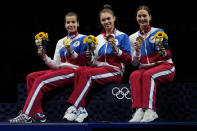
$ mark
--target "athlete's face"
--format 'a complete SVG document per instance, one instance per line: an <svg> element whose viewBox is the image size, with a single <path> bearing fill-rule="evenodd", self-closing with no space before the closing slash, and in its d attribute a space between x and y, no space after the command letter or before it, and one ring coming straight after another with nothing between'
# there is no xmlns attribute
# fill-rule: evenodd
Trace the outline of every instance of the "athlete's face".
<svg viewBox="0 0 197 131"><path fill-rule="evenodd" d="M111 14L107 12L103 13L101 13L100 18L100 22L106 31L112 30L114 27L114 23L116 19L115 16L114 16Z"/></svg>
<svg viewBox="0 0 197 131"><path fill-rule="evenodd" d="M66 16L65 21L65 27L67 30L69 34L71 34L77 31L78 25L79 27L79 22L77 20L76 16Z"/></svg>
<svg viewBox="0 0 197 131"><path fill-rule="evenodd" d="M137 16L136 17L137 21L140 26L141 27L145 27L150 24L151 16L152 15L148 15L150 14L145 10L141 9L143 10L139 10L137 13Z"/></svg>

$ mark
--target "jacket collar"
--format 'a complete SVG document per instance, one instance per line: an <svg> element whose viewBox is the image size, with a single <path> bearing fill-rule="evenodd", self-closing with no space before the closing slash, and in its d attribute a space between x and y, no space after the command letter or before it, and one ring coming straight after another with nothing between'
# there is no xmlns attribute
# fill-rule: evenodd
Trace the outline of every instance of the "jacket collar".
<svg viewBox="0 0 197 131"><path fill-rule="evenodd" d="M76 38L78 35L79 34L77 30L74 34L70 35L68 33L67 38L72 39Z"/></svg>
<svg viewBox="0 0 197 131"><path fill-rule="evenodd" d="M105 33L107 32L103 29L101 33L104 37L104 39L106 39L108 34ZM114 36L115 36L116 30L115 26L112 31L113 32L108 33L110 34Z"/></svg>
<svg viewBox="0 0 197 131"><path fill-rule="evenodd" d="M143 30L140 28L139 30L141 35L147 34L151 29L150 25L146 25L148 26Z"/></svg>

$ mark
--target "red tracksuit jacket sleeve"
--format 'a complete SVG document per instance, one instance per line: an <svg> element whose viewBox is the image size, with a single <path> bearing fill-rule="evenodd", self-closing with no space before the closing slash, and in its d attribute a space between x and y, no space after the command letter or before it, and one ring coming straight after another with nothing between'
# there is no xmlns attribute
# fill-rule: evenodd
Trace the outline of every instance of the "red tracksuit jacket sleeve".
<svg viewBox="0 0 197 131"><path fill-rule="evenodd" d="M126 64L131 64L132 58L130 54L128 54L121 50L120 49L118 54L120 61Z"/></svg>

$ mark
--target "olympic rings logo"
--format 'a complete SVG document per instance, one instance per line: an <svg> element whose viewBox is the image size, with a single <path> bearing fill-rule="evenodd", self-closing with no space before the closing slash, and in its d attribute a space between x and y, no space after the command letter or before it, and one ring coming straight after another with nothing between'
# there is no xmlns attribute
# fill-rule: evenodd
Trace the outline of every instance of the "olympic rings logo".
<svg viewBox="0 0 197 131"><path fill-rule="evenodd" d="M116 96L117 99L122 99L126 98L127 99L131 99L131 95L130 90L126 87L121 88L121 89L117 87L113 87L115 88L112 88L112 95Z"/></svg>

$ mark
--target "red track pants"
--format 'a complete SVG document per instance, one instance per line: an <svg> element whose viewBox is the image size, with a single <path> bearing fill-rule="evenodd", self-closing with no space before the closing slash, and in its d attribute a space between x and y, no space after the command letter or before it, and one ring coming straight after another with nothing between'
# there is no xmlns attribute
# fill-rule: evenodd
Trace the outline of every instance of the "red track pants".
<svg viewBox="0 0 197 131"><path fill-rule="evenodd" d="M131 108L149 108L155 110L156 110L155 104L156 100L156 87L161 83L163 83L172 82L175 74L175 69L174 64L166 63L161 63L161 64L145 69L140 69L131 73L129 81L131 86L132 105Z"/></svg>
<svg viewBox="0 0 197 131"><path fill-rule="evenodd" d="M90 89L94 82L96 82L100 84L105 85L111 83L120 83L122 79L121 73L111 67L79 67L79 68L75 70L74 90L71 95L69 99L68 98L68 102L76 106L77 107L82 106L80 105L85 106L85 98Z"/></svg>
<svg viewBox="0 0 197 131"><path fill-rule="evenodd" d="M69 68L65 67L67 68L62 68L54 70L51 69L51 70L40 71L31 73L26 77L27 83L27 89L28 95L23 109L22 113L24 113L31 117L35 113L43 113L43 111L41 105L41 101L43 97L44 93L56 89L65 85L72 84L74 81L74 72L75 70L71 68Z"/></svg>

